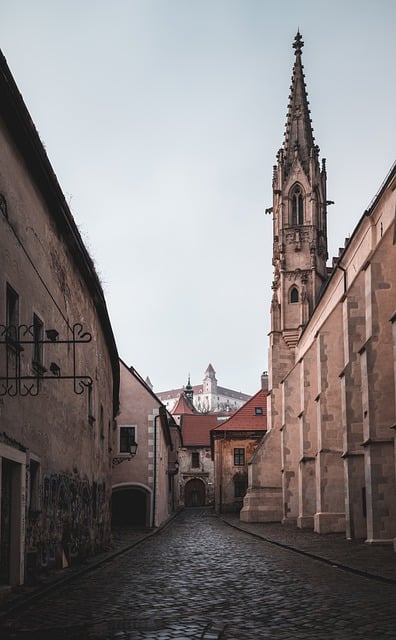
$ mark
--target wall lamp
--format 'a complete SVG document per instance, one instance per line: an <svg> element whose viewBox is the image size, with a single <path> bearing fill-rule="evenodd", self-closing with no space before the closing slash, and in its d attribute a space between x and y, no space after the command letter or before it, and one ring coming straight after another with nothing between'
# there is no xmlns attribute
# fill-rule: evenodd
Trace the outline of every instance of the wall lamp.
<svg viewBox="0 0 396 640"><path fill-rule="evenodd" d="M129 451L129 455L125 456L112 457L112 467L114 467L122 463L122 462L129 461L136 455L137 451L138 445L135 440L131 440L128 446Z"/></svg>
<svg viewBox="0 0 396 640"><path fill-rule="evenodd" d="M131 441L129 445L129 449L131 456L132 456L136 455L137 451L138 445L134 440Z"/></svg>

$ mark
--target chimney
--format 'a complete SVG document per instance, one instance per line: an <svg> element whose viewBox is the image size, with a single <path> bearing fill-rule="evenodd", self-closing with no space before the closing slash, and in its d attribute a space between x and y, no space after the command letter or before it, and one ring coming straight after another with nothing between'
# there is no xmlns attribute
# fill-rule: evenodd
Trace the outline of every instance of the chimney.
<svg viewBox="0 0 396 640"><path fill-rule="evenodd" d="M266 371L264 371L261 376L261 386L263 390L268 390L268 372Z"/></svg>

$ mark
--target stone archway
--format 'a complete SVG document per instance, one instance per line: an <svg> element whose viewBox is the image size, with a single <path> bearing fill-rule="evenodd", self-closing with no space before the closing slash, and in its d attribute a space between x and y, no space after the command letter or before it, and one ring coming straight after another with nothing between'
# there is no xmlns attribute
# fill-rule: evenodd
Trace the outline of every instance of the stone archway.
<svg viewBox="0 0 396 640"><path fill-rule="evenodd" d="M142 487L132 486L122 486L113 489L112 498L112 525L117 527L122 526L141 526L146 527L150 526L150 493Z"/></svg>
<svg viewBox="0 0 396 640"><path fill-rule="evenodd" d="M185 500L185 507L197 507L204 506L206 502L206 489L205 485L203 481L195 478L190 480L186 483L184 492Z"/></svg>

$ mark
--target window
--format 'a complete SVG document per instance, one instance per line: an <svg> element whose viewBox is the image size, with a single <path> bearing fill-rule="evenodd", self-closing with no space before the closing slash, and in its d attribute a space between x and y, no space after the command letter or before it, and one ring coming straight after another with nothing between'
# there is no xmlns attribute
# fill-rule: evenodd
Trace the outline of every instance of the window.
<svg viewBox="0 0 396 640"><path fill-rule="evenodd" d="M136 426L120 426L119 431L119 453L130 453L132 444L136 443Z"/></svg>
<svg viewBox="0 0 396 640"><path fill-rule="evenodd" d="M243 477L235 478L234 481L234 497L237 498L242 498L245 496L247 489L247 479L244 475Z"/></svg>
<svg viewBox="0 0 396 640"><path fill-rule="evenodd" d="M12 342L12 341L16 342L18 335L19 313L19 296L11 286L7 284L6 295L6 315L7 339Z"/></svg>
<svg viewBox="0 0 396 640"><path fill-rule="evenodd" d="M297 288L295 287L294 286L291 290L290 297L290 302L293 303L298 303L299 299L299 293Z"/></svg>
<svg viewBox="0 0 396 640"><path fill-rule="evenodd" d="M191 464L192 468L199 468L200 464L199 457L199 452L192 452L191 457Z"/></svg>
<svg viewBox="0 0 396 640"><path fill-rule="evenodd" d="M291 196L292 214L291 218L291 222L293 226L302 225L304 220L304 203L302 191L300 187L296 186Z"/></svg>
<svg viewBox="0 0 396 640"><path fill-rule="evenodd" d="M255 415L263 415L263 411L262 407L255 407Z"/></svg>
<svg viewBox="0 0 396 640"><path fill-rule="evenodd" d="M237 466L244 465L245 463L245 449L243 448L234 448L234 465Z"/></svg>
<svg viewBox="0 0 396 640"><path fill-rule="evenodd" d="M33 351L32 360L34 364L42 366L43 362L43 346L42 342L43 338L43 324L39 317L35 313L33 316Z"/></svg>

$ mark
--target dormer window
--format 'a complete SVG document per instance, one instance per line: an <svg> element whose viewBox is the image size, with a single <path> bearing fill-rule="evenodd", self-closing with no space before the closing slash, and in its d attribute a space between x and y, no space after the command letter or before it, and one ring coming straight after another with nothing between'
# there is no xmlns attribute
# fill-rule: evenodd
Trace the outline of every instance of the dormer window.
<svg viewBox="0 0 396 640"><path fill-rule="evenodd" d="M292 226L302 225L304 222L304 202L303 193L301 188L298 184L294 189L291 196L291 222Z"/></svg>

